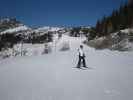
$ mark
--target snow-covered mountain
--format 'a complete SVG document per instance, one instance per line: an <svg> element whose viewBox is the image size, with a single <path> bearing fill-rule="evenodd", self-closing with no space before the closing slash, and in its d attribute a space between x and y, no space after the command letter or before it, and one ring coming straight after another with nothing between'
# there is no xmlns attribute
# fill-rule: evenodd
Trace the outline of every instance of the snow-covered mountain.
<svg viewBox="0 0 133 100"><path fill-rule="evenodd" d="M60 34L67 33L71 36L72 36L76 37L81 35L82 34L83 34L88 37L89 37L90 32L91 28L90 26L71 27L68 28L64 27L53 27L45 26L37 28L33 28L28 26L21 23L15 19L12 19L6 18L2 20L0 20L0 35L7 34L14 34L15 36L15 37L19 35L24 38L25 41L29 43L32 43L34 41L36 43L42 43L47 41L47 37L51 36L50 37L51 39L52 35L57 33ZM97 37L93 40L89 41L89 45L97 49L104 49L108 48L112 50L126 50L130 48L132 44L130 40L131 40L133 41L133 34L133 29L129 28L128 29L122 30L120 31L122 32L111 33L110 35L98 38ZM131 37L132 37L131 39L128 38Z"/></svg>
<svg viewBox="0 0 133 100"><path fill-rule="evenodd" d="M14 33L19 33L20 34L21 33L28 32L29 34L34 32L34 33L38 34L36 33L44 33L53 32L57 32L64 29L65 28L53 27L41 27L34 29L35 28L31 28L25 25L19 25L19 26L12 28L6 29L6 30L1 32L0 34L2 34L0 35L4 34L8 33L6 34L11 33L9 34Z"/></svg>
<svg viewBox="0 0 133 100"><path fill-rule="evenodd" d="M34 33L38 35L38 33L42 35L49 32L57 32L61 30L64 30L64 28L60 27L52 27L46 26L37 28L33 28L26 25L18 21L14 18L15 19L11 18L4 18L0 20L0 35L5 34L10 34L8 33L13 34L11 33L15 34L14 33L17 35L18 34L22 34L20 33L28 35L34 32Z"/></svg>
<svg viewBox="0 0 133 100"><path fill-rule="evenodd" d="M16 34L20 34L30 36L30 34L34 33L35 34L38 36L39 35L43 35L49 32L56 33L65 33L66 31L71 32L73 30L78 29L78 32L82 32L83 30L88 29L88 30L92 27L88 26L72 27L54 27L46 26L35 28L30 27L24 24L19 21L18 21L14 18L15 19L11 18L3 18L5 19L1 19L0 22L0 30L1 28L0 32L1 36L3 34L10 34L8 33L13 34L11 33L18 35Z"/></svg>
<svg viewBox="0 0 133 100"><path fill-rule="evenodd" d="M63 34L65 32L65 28L61 27L50 27L46 26L37 28L33 28L26 25L22 23L21 23L15 19L5 18L7 19L4 19L0 20L0 52L3 49L8 48L12 48L14 44L16 44L23 41L25 43L38 43L51 42L53 39L52 38L54 34Z"/></svg>
<svg viewBox="0 0 133 100"><path fill-rule="evenodd" d="M54 27L44 26L46 27L41 27L36 29L36 30L33 31L38 32L47 32L51 31L52 32L56 32L64 28Z"/></svg>
<svg viewBox="0 0 133 100"><path fill-rule="evenodd" d="M15 18L1 18L0 21L0 25L7 24L8 25L12 24L12 27L14 24L14 27L19 25L20 24L22 23Z"/></svg>
<svg viewBox="0 0 133 100"><path fill-rule="evenodd" d="M23 24L22 23L14 18L1 18L0 21L0 32L4 31L8 29L14 28L19 26Z"/></svg>
<svg viewBox="0 0 133 100"><path fill-rule="evenodd" d="M2 34L11 33L9 34L13 33L17 33L26 31L30 30L29 31L32 29L25 25L20 25L17 27L11 28L6 30L0 33Z"/></svg>

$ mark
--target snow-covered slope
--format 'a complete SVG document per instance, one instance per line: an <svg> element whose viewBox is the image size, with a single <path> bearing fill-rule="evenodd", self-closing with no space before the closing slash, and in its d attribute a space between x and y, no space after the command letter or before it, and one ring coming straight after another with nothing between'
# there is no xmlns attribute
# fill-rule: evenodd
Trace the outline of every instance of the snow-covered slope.
<svg viewBox="0 0 133 100"><path fill-rule="evenodd" d="M105 50L101 51L97 51L84 45L84 50L86 54L86 58L87 66L90 68L86 70L81 70L74 68L76 66L78 58L77 49L81 43L85 38L80 38L71 37L64 35L57 43L55 40L56 45L56 49L50 54L43 55L37 56L29 56L12 58L0 61L0 99L3 100L132 100L133 98L133 85L132 87L133 81L133 77L132 79L133 73L133 52L124 52L124 53ZM61 52L59 51L60 45L65 41L69 41L71 49L69 51Z"/></svg>
<svg viewBox="0 0 133 100"><path fill-rule="evenodd" d="M44 35L45 33L52 32L58 32L60 30L64 30L64 28L54 27L42 27L35 29L33 29L25 25L20 25L17 27L11 28L4 31L0 32L1 36L3 34L7 34L5 33L10 34L15 34L13 33L17 34L21 34L29 36L28 35L30 36L30 34L35 33L37 37L39 35Z"/></svg>
<svg viewBox="0 0 133 100"><path fill-rule="evenodd" d="M14 28L19 26L23 24L15 18L0 18L0 32L4 31L8 29Z"/></svg>
<svg viewBox="0 0 133 100"><path fill-rule="evenodd" d="M9 29L8 29L2 32L1 33L1 34L10 33L14 33L24 31L30 30L32 29L24 25L22 25L17 27Z"/></svg>
<svg viewBox="0 0 133 100"><path fill-rule="evenodd" d="M35 30L35 32L46 32L50 31L55 32L53 31L58 31L63 28L56 27L52 27L46 26L48 27L44 26L46 27L41 27Z"/></svg>
<svg viewBox="0 0 133 100"><path fill-rule="evenodd" d="M52 32L61 30L62 29L64 28L54 27L42 27L35 29L29 28L29 27L25 25L22 25L17 27L9 29L8 29L2 32L1 33L1 34L10 33L18 32L22 31L31 30L37 33L40 32L45 32L43 33L50 31Z"/></svg>
<svg viewBox="0 0 133 100"><path fill-rule="evenodd" d="M8 33L12 34L10 33L19 33L20 35L20 31L22 33L26 33L27 35L27 30L29 34L34 32L34 33L38 34L39 33L46 33L50 31L51 32L56 32L60 30L63 30L65 28L61 27L51 27L47 26L36 28L35 29L24 24L23 24L16 19L14 18L2 18L4 19L0 19L0 35L3 34Z"/></svg>

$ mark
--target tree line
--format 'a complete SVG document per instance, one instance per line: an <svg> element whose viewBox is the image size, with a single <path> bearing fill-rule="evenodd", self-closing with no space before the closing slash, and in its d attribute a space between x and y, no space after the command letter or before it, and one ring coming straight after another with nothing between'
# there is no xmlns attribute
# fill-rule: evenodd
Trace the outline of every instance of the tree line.
<svg viewBox="0 0 133 100"><path fill-rule="evenodd" d="M0 34L0 52L2 49L13 48L14 45L18 43L23 43L21 42L26 43L30 43L34 44L39 43L43 43L52 42L53 40L53 33L49 32L42 35L37 35L37 33L33 32L34 33L30 33L32 34L28 36L25 36L21 34L16 35L14 32L14 34L12 33L13 34L8 33L4 34Z"/></svg>
<svg viewBox="0 0 133 100"><path fill-rule="evenodd" d="M103 18L97 21L95 28L96 33L96 37L97 36L99 37L109 35L111 33L124 29L128 28L133 27L133 2L129 2L131 3L126 3L120 6L120 8L116 10L113 10L112 14L108 16L103 16Z"/></svg>

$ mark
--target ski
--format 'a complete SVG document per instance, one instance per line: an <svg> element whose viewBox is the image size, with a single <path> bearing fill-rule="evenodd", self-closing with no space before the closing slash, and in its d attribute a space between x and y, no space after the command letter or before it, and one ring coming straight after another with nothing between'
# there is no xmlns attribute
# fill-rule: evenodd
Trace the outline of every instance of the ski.
<svg viewBox="0 0 133 100"><path fill-rule="evenodd" d="M73 67L75 68L83 70L88 70L83 68L82 67L78 68L79 67Z"/></svg>

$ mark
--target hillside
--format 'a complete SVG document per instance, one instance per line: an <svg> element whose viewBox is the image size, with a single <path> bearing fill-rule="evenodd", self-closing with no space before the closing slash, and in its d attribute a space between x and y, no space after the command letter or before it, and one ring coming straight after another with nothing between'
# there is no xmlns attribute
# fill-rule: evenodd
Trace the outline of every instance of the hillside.
<svg viewBox="0 0 133 100"><path fill-rule="evenodd" d="M86 41L86 43L87 45L99 50L102 49L100 50L107 49L121 51L133 51L133 29L131 28L126 28L128 29L121 30L117 32L113 33L110 34L105 36L99 37L97 37L92 40Z"/></svg>
<svg viewBox="0 0 133 100"><path fill-rule="evenodd" d="M33 43L31 44L42 43L51 42L52 40L53 35L56 34L61 34L65 32L65 28L59 27L48 27L44 26L46 27L33 28L26 25L14 18L2 18L4 19L0 19L0 51L4 51L8 49L13 48L13 46L18 44L21 43Z"/></svg>
<svg viewBox="0 0 133 100"><path fill-rule="evenodd" d="M64 35L57 44L56 49L54 47L52 53L43 55L26 56L13 58L2 60L0 62L0 99L3 100L89 100L87 99L94 100L132 100L133 96L132 94L133 90L132 86L133 82L132 76L133 74L133 67L132 69L133 61L133 52L124 52L126 53L108 51L110 50L97 51L85 45L84 44L84 48L86 55L87 66L90 68L86 70L79 69L73 68L76 66L78 58L77 49L81 43L86 38L76 37L71 37ZM67 40L70 44L70 50L64 52L59 49L63 42ZM36 50L34 49L40 50L41 46L38 48L36 47L31 49Z"/></svg>
<svg viewBox="0 0 133 100"><path fill-rule="evenodd" d="M0 32L4 31L8 29L17 27L23 24L21 22L16 20L16 18L1 18L0 21Z"/></svg>

